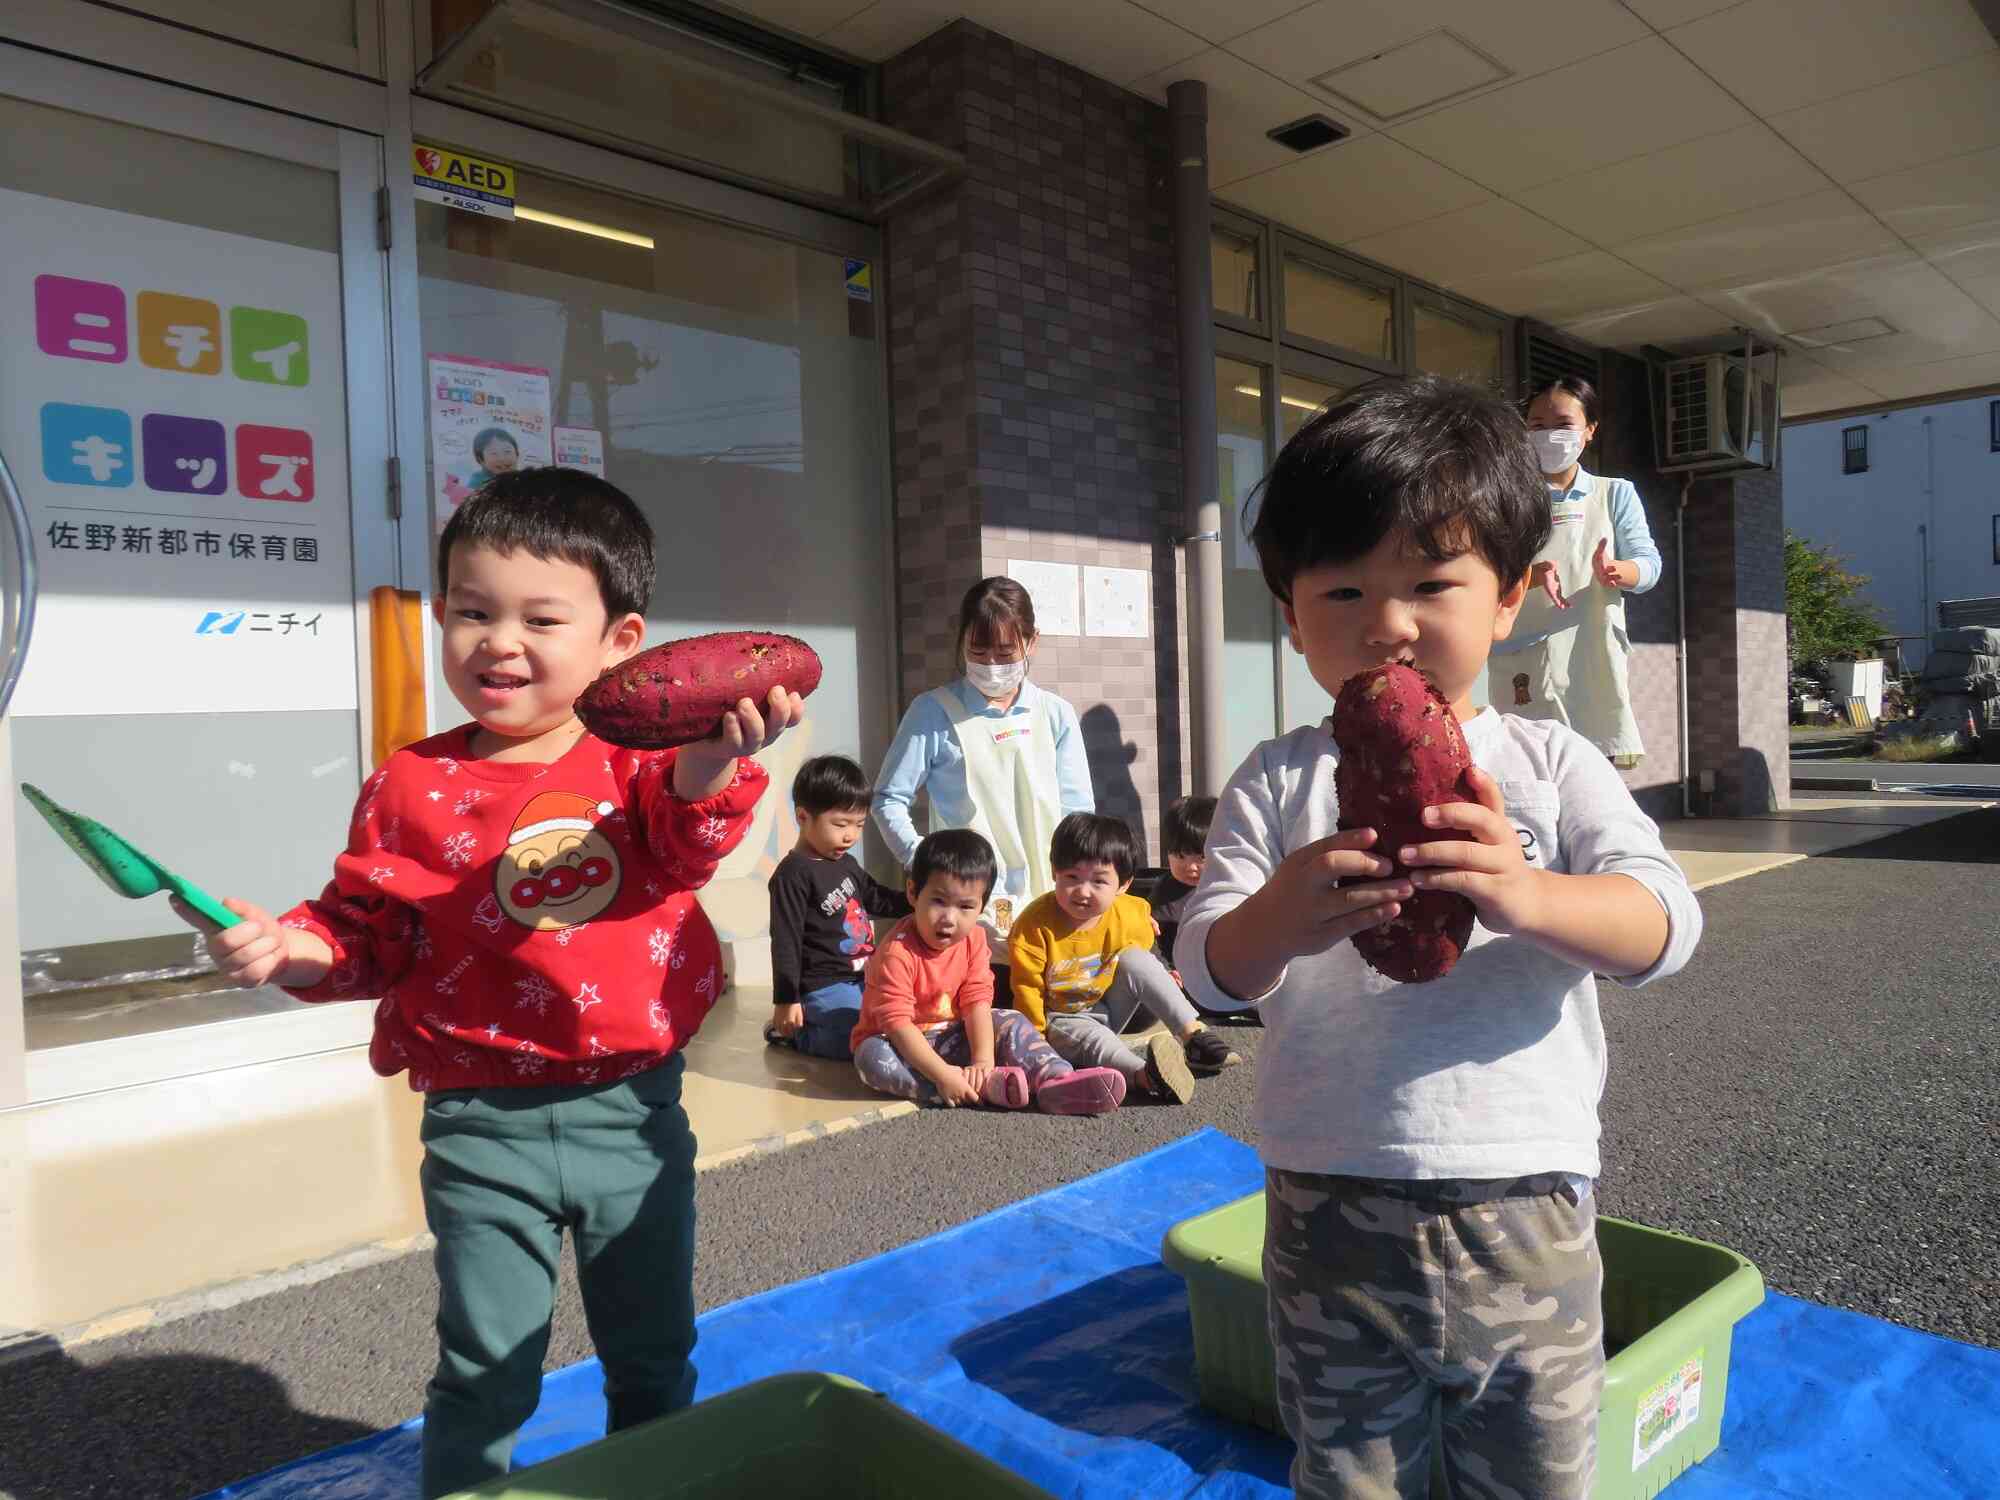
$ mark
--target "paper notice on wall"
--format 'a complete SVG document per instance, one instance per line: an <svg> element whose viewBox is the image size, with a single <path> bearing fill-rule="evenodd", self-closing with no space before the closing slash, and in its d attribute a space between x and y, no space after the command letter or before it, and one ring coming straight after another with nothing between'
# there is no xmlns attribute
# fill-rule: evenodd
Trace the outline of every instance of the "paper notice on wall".
<svg viewBox="0 0 2000 1500"><path fill-rule="evenodd" d="M1097 637L1142 639L1149 635L1149 576L1144 570L1087 566L1082 569L1084 621L1085 635Z"/></svg>
<svg viewBox="0 0 2000 1500"><path fill-rule="evenodd" d="M549 372L545 369L455 356L433 356L428 360L433 492L436 526L441 530L457 506L493 477L515 469L547 465L552 461Z"/></svg>
<svg viewBox="0 0 2000 1500"><path fill-rule="evenodd" d="M1082 634L1077 565L1017 559L1008 559L1007 576L1027 589L1034 608L1038 634L1045 636L1076 636Z"/></svg>
<svg viewBox="0 0 2000 1500"><path fill-rule="evenodd" d="M579 469L603 478L606 473L603 434L596 429L558 426L553 429L553 462L558 466Z"/></svg>

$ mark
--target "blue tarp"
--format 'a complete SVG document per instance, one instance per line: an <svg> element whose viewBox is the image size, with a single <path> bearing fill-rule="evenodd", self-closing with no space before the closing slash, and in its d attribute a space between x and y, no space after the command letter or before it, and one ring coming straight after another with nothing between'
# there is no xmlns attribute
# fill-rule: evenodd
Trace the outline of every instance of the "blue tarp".
<svg viewBox="0 0 2000 1500"><path fill-rule="evenodd" d="M1174 1222L1256 1191L1262 1175L1250 1147L1207 1128L1157 1151L882 1256L712 1311L699 1320L700 1393L708 1396L783 1370L837 1371L860 1381L1061 1497L1282 1497L1288 1448L1263 1433L1211 1417L1197 1405L1184 1285L1159 1263L1159 1243ZM1737 1328L1722 1448L1668 1491L1678 1500L1879 1500L1887 1495L1969 1500L2000 1488L2000 1354L1774 1294ZM403 1500L417 1495L417 1422L219 1490L209 1500ZM601 1436L604 1413L594 1361L549 1376L515 1463L530 1464Z"/></svg>

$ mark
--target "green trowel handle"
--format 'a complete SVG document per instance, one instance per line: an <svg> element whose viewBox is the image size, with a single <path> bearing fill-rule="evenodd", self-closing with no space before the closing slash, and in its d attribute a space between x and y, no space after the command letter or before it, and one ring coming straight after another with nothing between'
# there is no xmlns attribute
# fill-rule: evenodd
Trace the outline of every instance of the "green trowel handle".
<svg viewBox="0 0 2000 1500"><path fill-rule="evenodd" d="M185 906L205 920L194 924L198 929L219 931L236 925L245 920L231 912L218 900L190 881L166 871L159 871L162 881Z"/></svg>

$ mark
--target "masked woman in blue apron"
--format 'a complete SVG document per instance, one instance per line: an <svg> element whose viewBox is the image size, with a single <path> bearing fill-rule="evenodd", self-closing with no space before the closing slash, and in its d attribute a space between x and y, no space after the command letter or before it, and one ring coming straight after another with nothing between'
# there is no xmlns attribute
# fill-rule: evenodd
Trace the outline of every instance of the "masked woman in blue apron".
<svg viewBox="0 0 2000 1500"><path fill-rule="evenodd" d="M1536 457L1549 485L1553 525L1551 540L1536 561L1529 595L1508 638L1496 645L1489 663L1489 699L1497 710L1529 718L1559 719L1586 737L1622 768L1636 765L1644 753L1629 694L1625 595L1650 590L1663 570L1637 489L1628 480L1591 475L1580 467L1580 456L1595 436L1601 412L1599 396L1588 380L1563 376L1536 391L1525 413Z"/></svg>
<svg viewBox="0 0 2000 1500"><path fill-rule="evenodd" d="M1078 715L1068 702L1026 680L1038 640L1031 598L1021 585L1006 577L988 577L965 595L958 619L957 650L965 675L916 698L904 716L877 777L873 815L892 853L907 868L920 840L910 809L919 790L929 793L929 832L968 827L983 835L996 851L999 873L982 921L992 945L997 981L1004 981L1010 924L1029 902L1054 889L1049 847L1056 824L1069 813L1096 810ZM998 982L996 999L1005 1004L1010 991Z"/></svg>

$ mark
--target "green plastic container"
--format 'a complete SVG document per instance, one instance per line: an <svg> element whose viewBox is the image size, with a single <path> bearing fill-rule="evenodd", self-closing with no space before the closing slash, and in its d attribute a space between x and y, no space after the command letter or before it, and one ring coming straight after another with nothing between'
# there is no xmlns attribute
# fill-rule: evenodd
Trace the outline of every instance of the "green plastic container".
<svg viewBox="0 0 2000 1500"><path fill-rule="evenodd" d="M580 1500L735 1500L739 1497L780 1496L800 1500L1050 1500L1051 1496L855 1382L834 1374L802 1373L769 1377L480 1486L453 1500Z"/></svg>
<svg viewBox="0 0 2000 1500"><path fill-rule="evenodd" d="M1613 1218L1599 1217L1597 1231L1605 1278L1603 1301L1607 1347L1610 1351L1600 1411L1596 1500L1647 1500L1718 1447L1726 1399L1733 1325L1763 1301L1762 1276L1747 1259L1721 1246ZM1259 1193L1176 1225L1164 1239L1163 1260L1187 1282L1202 1404L1225 1416L1281 1434L1261 1266L1265 1217L1264 1195ZM1434 1469L1433 1495L1446 1494Z"/></svg>

